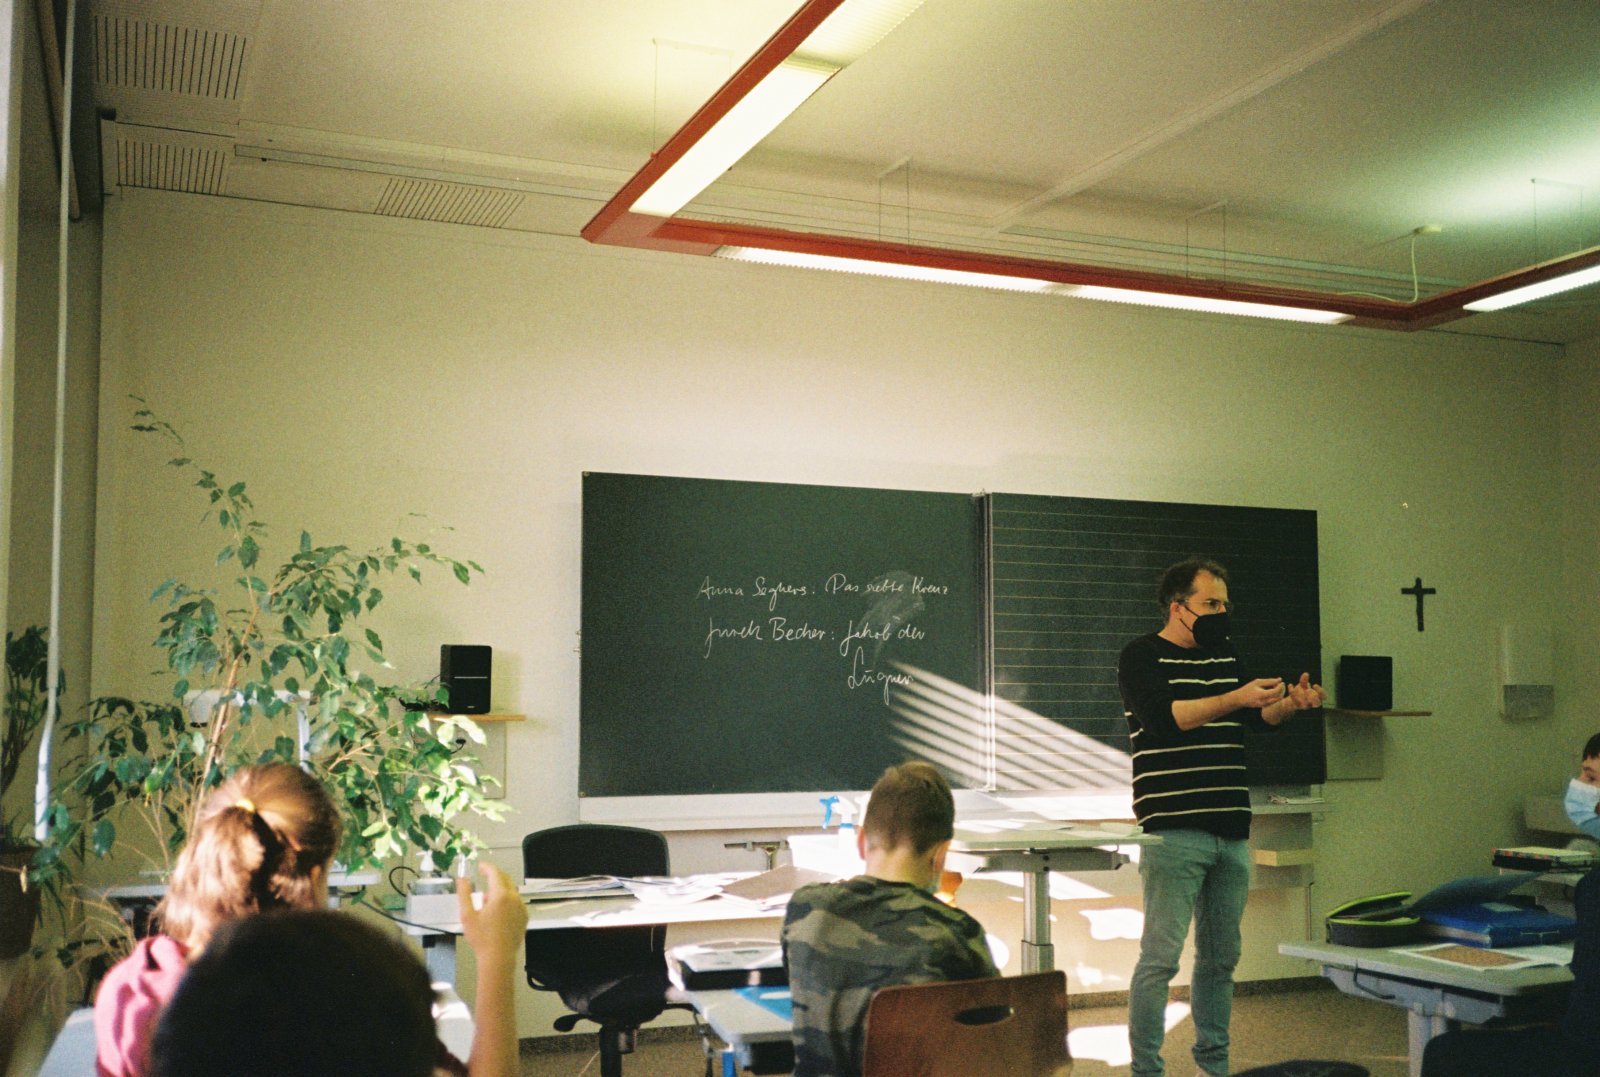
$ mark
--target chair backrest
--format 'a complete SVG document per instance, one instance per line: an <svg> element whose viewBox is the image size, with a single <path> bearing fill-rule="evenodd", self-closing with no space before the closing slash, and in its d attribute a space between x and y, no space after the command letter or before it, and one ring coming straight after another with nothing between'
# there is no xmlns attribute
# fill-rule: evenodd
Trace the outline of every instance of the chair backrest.
<svg viewBox="0 0 1600 1077"><path fill-rule="evenodd" d="M1066 986L1064 972L1054 971L1026 975L887 987L877 992L868 1007L864 1035L863 1077L1064 1077L1072 1068L1067 1045Z"/></svg>
<svg viewBox="0 0 1600 1077"><path fill-rule="evenodd" d="M582 928L528 931L525 946L526 970L530 986L558 992L570 1010L597 1018L615 1016L624 1024L646 1021L662 1010L666 985L665 927ZM664 875L670 870L666 838L656 831L632 827L578 823L531 833L523 841L524 877L570 877L597 874L625 876Z"/></svg>
<svg viewBox="0 0 1600 1077"><path fill-rule="evenodd" d="M526 836L522 844L524 876L560 878L597 874L624 876L664 875L669 873L669 853L665 837L657 831L642 828L599 824L576 824L537 831Z"/></svg>

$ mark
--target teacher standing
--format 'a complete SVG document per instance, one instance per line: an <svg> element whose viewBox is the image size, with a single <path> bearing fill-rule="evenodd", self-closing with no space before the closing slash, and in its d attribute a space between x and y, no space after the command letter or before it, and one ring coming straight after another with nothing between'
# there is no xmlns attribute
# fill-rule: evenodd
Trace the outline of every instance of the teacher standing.
<svg viewBox="0 0 1600 1077"><path fill-rule="evenodd" d="M1140 955L1130 983L1129 1028L1133 1077L1161 1077L1164 1012L1190 922L1195 924L1196 961L1191 987L1195 1061L1204 1075L1227 1075L1234 970L1241 953L1240 929L1250 874L1247 843L1251 818L1243 734L1245 726L1277 726L1296 711L1321 707L1325 693L1304 673L1291 684L1280 678L1246 679L1230 637L1227 571L1214 561L1193 559L1171 566L1162 576L1157 596L1166 622L1160 630L1129 642L1119 658L1118 683L1131 733L1134 812L1140 825L1163 840L1143 849L1141 858L1144 916Z"/></svg>

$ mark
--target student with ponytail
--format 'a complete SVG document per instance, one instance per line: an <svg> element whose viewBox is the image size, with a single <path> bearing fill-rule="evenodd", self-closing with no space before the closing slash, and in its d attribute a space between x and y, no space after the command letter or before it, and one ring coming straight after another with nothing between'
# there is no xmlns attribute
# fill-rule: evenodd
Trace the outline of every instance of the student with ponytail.
<svg viewBox="0 0 1600 1077"><path fill-rule="evenodd" d="M154 921L159 930L139 942L132 953L109 971L95 999L98 1077L141 1077L145 1072L149 1043L161 1009L175 992L190 960L202 950L214 931L228 921L276 909L311 909L327 903L327 868L342 836L338 812L321 784L300 769L286 763L240 768L206 798L189 841L176 860L168 895L156 909Z"/></svg>
<svg viewBox="0 0 1600 1077"><path fill-rule="evenodd" d="M224 780L205 800L188 843L176 859L168 894L153 914L156 932L139 942L131 954L109 970L95 998L97 1077L146 1077L151 1044L162 1009L174 995L186 971L218 930L230 923L263 913L316 909L328 905L328 869L342 836L338 812L324 787L296 766L279 763L240 768ZM464 932L479 956L476 1032L466 1072L472 1077L514 1076L517 1051L512 1001L516 950L521 944L527 916L515 887L496 869L488 868L489 882L481 910L471 907L471 885L462 880Z"/></svg>

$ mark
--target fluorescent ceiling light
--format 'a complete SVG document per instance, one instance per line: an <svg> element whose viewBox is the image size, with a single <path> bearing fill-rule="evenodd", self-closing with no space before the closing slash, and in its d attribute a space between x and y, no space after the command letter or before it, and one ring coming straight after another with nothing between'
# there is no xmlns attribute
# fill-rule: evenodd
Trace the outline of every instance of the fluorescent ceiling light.
<svg viewBox="0 0 1600 1077"><path fill-rule="evenodd" d="M1324 324L1335 324L1349 320L1353 315L1338 312L1242 301L1153 292L1091 285L1060 286L1059 294L1082 298L1194 311Z"/></svg>
<svg viewBox="0 0 1600 1077"><path fill-rule="evenodd" d="M673 215L730 168L804 102L838 70L835 66L791 59L781 63L736 104L631 205L632 212L665 217Z"/></svg>
<svg viewBox="0 0 1600 1077"><path fill-rule="evenodd" d="M816 27L796 51L795 55L826 63L842 68L865 54L878 44L904 20L920 6L923 0L847 0Z"/></svg>
<svg viewBox="0 0 1600 1077"><path fill-rule="evenodd" d="M1058 286L1054 282L1030 278L945 269L915 265L736 246L723 246L714 253L716 257L748 262L854 273L859 274L1004 290L1043 293L1053 292Z"/></svg>
<svg viewBox="0 0 1600 1077"><path fill-rule="evenodd" d="M1462 309L1478 312L1492 311L1524 303L1600 281L1600 264L1587 269L1556 277L1545 281L1516 288L1500 294L1464 304Z"/></svg>

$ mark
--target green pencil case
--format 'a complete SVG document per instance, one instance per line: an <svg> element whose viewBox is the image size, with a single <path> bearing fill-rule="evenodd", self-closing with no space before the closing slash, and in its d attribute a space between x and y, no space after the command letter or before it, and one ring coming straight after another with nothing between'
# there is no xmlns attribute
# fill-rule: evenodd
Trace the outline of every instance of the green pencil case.
<svg viewBox="0 0 1600 1077"><path fill-rule="evenodd" d="M1420 917L1410 912L1407 904L1412 892L1394 892L1350 901L1330 910L1325 919L1326 938L1329 943L1367 948L1389 947L1415 941L1422 937Z"/></svg>

